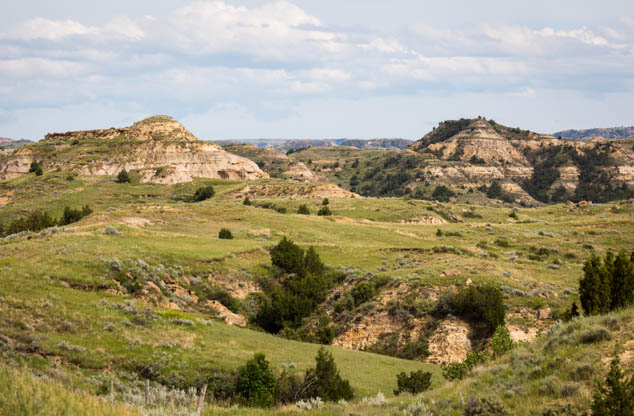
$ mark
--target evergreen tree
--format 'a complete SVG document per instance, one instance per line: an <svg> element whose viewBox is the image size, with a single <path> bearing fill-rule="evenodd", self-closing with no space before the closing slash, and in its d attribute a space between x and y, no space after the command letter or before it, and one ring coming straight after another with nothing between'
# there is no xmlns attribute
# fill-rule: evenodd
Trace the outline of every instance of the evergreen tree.
<svg viewBox="0 0 634 416"><path fill-rule="evenodd" d="M581 305L586 315L593 315L608 312L610 307L610 285L608 281L608 276L599 256L594 255L585 262L584 269L584 277L580 280L579 287Z"/></svg>
<svg viewBox="0 0 634 416"><path fill-rule="evenodd" d="M252 204L252 203L248 196L246 197L245 197L243 201L243 205L247 206L251 206Z"/></svg>
<svg viewBox="0 0 634 416"><path fill-rule="evenodd" d="M592 408L592 416L634 416L634 376L629 379L625 379L620 367L620 361L617 355L611 363L610 369L603 385L599 385L598 391L595 393Z"/></svg>
<svg viewBox="0 0 634 416"><path fill-rule="evenodd" d="M242 367L238 371L238 375L235 388L237 394L241 396L247 406L258 407L271 407L274 403L274 396L276 385L276 378L270 368L269 363L266 359L264 354L258 353Z"/></svg>
<svg viewBox="0 0 634 416"><path fill-rule="evenodd" d="M629 256L622 252L615 257L609 258L612 260L608 266L608 270L611 275L611 310L627 306L634 301L634 265Z"/></svg>
<svg viewBox="0 0 634 416"><path fill-rule="evenodd" d="M305 378L305 382L310 386L309 391L309 397L319 397L326 401L351 400L354 396L353 391L348 381L342 378L337 368L331 353L327 351L325 347L321 347L316 358L316 367L307 371Z"/></svg>
<svg viewBox="0 0 634 416"><path fill-rule="evenodd" d="M303 204L299 206L297 212L299 214L305 215L309 215L310 213L310 211L307 205L305 204Z"/></svg>
<svg viewBox="0 0 634 416"><path fill-rule="evenodd" d="M117 176L117 182L120 183L130 183L131 181L129 174L124 168Z"/></svg>
<svg viewBox="0 0 634 416"><path fill-rule="evenodd" d="M492 354L492 358L497 358L503 355L509 351L513 348L513 343L508 330L504 325L499 325L496 329L491 341Z"/></svg>

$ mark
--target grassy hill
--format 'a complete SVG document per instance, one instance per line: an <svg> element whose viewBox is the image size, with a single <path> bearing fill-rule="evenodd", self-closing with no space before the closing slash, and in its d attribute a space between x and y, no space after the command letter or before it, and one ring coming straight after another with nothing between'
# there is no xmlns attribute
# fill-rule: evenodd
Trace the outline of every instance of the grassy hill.
<svg viewBox="0 0 634 416"><path fill-rule="evenodd" d="M275 178L247 183L219 180L202 180L176 185L118 184L109 176L79 176L70 181L66 170L24 175L0 184L0 221L9 221L36 210L46 210L57 218L66 207L91 206L95 213L61 230L32 233L0 239L0 358L12 368L1 377L18 377L26 390L31 383L53 383L51 398L68 393L59 383L93 395L102 391L111 378L117 381L117 400L126 401L142 390L142 379L149 377L158 390L158 384L186 389L207 380L219 389L235 369L257 352L264 352L277 372L294 367L299 374L313 365L318 346L268 335L251 324L247 329L228 326L210 303L223 290L237 303L236 312L248 317L253 314L261 279L270 263L268 249L286 235L303 247L314 246L325 263L344 275L344 280L306 322L307 329L324 313L330 316L339 338L348 340L362 328L369 338L383 332L407 333L413 324L434 326L440 322L429 313L439 294L486 281L504 287L507 323L519 331L535 330L545 333L577 297L576 289L583 262L590 253L634 248L634 206L623 202L583 207L560 205L512 210L509 206L480 206L463 203L435 203L404 198L351 198L330 200L331 217L315 216L323 200L302 197L308 186ZM516 354L533 354L525 366L547 369L557 357L590 355L595 375L601 375L600 352L608 355L618 341L627 345L632 313L615 314L616 324L596 318L571 324L524 347L458 384L444 385L437 365L389 357L369 340L368 348L384 355L329 346L340 369L360 397L393 394L397 372L421 369L432 372L435 389L423 397L446 414L460 414L460 397L488 395L519 414L534 414L540 406L575 400L588 402L592 378L577 381L566 378L575 362L561 364L562 372L537 373L535 385L515 392L528 398L525 411L506 392L522 383L514 362ZM395 414L420 398L400 398L380 406L357 402L344 406L327 406L315 414ZM345 311L335 312L336 294L345 295L355 284L377 280L386 282L371 300ZM581 333L601 325L610 331L611 341L580 342ZM198 187L212 184L217 195L201 203L184 202ZM261 186L265 189L246 207L240 195L245 186ZM293 199L267 195L266 188L281 187L292 191ZM552 351L545 348L556 333L568 340ZM228 227L236 237L232 240L218 240L219 229ZM388 329L371 326L374 317L389 317ZM97 400L79 395L79 406L101 406ZM416 311L407 316L389 314L399 306ZM538 387L552 374L552 389L544 393ZM562 397L563 386L573 381L579 385ZM295 214L302 203L307 205L312 215ZM317 155L331 150L322 148L297 152ZM550 316L539 320L538 312L550 308ZM47 376L47 380L31 380L31 373ZM296 411L292 407L255 414ZM222 414L218 407L209 414Z"/></svg>

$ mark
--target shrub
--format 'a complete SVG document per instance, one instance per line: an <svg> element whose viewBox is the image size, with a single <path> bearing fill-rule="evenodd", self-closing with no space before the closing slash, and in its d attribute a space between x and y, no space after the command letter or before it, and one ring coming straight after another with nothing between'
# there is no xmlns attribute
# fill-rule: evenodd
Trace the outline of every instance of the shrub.
<svg viewBox="0 0 634 416"><path fill-rule="evenodd" d="M116 182L119 183L130 183L131 181L131 179L128 172L124 169L118 173Z"/></svg>
<svg viewBox="0 0 634 416"><path fill-rule="evenodd" d="M104 231L104 234L109 235L122 236L122 233L112 226L107 226Z"/></svg>
<svg viewBox="0 0 634 416"><path fill-rule="evenodd" d="M328 206L329 204L329 200L328 198L324 198L322 202L322 206Z"/></svg>
<svg viewBox="0 0 634 416"><path fill-rule="evenodd" d="M271 407L274 403L274 396L276 385L276 379L264 354L258 353L243 366L239 368L236 383L235 391L243 400L245 405L253 407Z"/></svg>
<svg viewBox="0 0 634 416"><path fill-rule="evenodd" d="M233 237L232 233L229 229L225 228L221 228L221 229L219 232L219 239L233 239Z"/></svg>
<svg viewBox="0 0 634 416"><path fill-rule="evenodd" d="M319 210L317 214L319 216L331 216L332 214L331 210L327 207L329 206L322 206Z"/></svg>
<svg viewBox="0 0 634 416"><path fill-rule="evenodd" d="M419 370L417 371L412 371L409 376L404 372L399 373L397 376L397 389L393 391L396 396L403 392L418 394L430 388L431 384L431 373Z"/></svg>
<svg viewBox="0 0 634 416"><path fill-rule="evenodd" d="M593 327L584 331L579 334L579 338L580 342L588 344L593 343L609 340L611 339L611 334L606 328L602 327Z"/></svg>
<svg viewBox="0 0 634 416"><path fill-rule="evenodd" d="M191 202L201 202L206 200L209 199L215 195L215 191L213 187L214 186L209 185L207 186L201 187L196 190L194 194L191 198Z"/></svg>
<svg viewBox="0 0 634 416"><path fill-rule="evenodd" d="M620 361L618 356L612 360L609 371L603 384L599 385L593 399L592 408L592 416L628 416L634 414L634 377L630 377L629 380L625 378L620 367Z"/></svg>
<svg viewBox="0 0 634 416"><path fill-rule="evenodd" d="M505 416L509 415L502 404L492 400L483 398L483 399L470 398L467 402L464 408L463 416Z"/></svg>
<svg viewBox="0 0 634 416"><path fill-rule="evenodd" d="M376 295L377 291L375 287L371 284L367 282L360 282L352 289L351 294L354 300L355 306L358 306L370 300Z"/></svg>
<svg viewBox="0 0 634 416"><path fill-rule="evenodd" d="M476 366L485 362L487 358L486 352L469 352L463 362L455 362L442 366L442 373L444 378L448 380L462 379Z"/></svg>
<svg viewBox="0 0 634 416"><path fill-rule="evenodd" d="M434 190L432 194L432 198L439 201L440 202L449 202L451 198L455 196L455 192L454 192L444 185L438 185Z"/></svg>
<svg viewBox="0 0 634 416"><path fill-rule="evenodd" d="M505 307L503 301L503 295L501 291L498 287L490 285L471 285L461 290L455 294L447 294L441 297L436 308L435 312L442 315L451 314L465 318L474 322L483 322L487 324L488 329L492 332L500 325L504 325L505 313Z"/></svg>
<svg viewBox="0 0 634 416"><path fill-rule="evenodd" d="M513 348L513 343L511 339L510 334L508 330L505 326L501 325L496 328L496 330L491 340L492 356L494 359L500 357Z"/></svg>
<svg viewBox="0 0 634 416"><path fill-rule="evenodd" d="M59 225L67 225L76 222L89 215L93 212L91 208L86 205L80 210L76 209L72 209L68 207L65 207L62 218L59 221Z"/></svg>
<svg viewBox="0 0 634 416"><path fill-rule="evenodd" d="M243 201L243 205L247 206L251 206L252 204L252 203L248 196L246 197L245 197Z"/></svg>
<svg viewBox="0 0 634 416"><path fill-rule="evenodd" d="M510 243L506 239L502 238L499 238L494 241L494 242L497 246L501 247L506 248L510 247Z"/></svg>
<svg viewBox="0 0 634 416"><path fill-rule="evenodd" d="M297 212L299 214L305 215L309 215L310 213L310 211L307 205L305 204L303 204L299 206Z"/></svg>

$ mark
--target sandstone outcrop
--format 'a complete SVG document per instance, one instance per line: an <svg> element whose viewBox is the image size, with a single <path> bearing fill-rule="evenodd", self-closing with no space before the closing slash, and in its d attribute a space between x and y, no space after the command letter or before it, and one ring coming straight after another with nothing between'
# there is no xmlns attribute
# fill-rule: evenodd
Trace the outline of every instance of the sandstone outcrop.
<svg viewBox="0 0 634 416"><path fill-rule="evenodd" d="M429 339L429 350L430 354L426 361L431 363L440 364L445 364L463 361L472 349L471 341L469 337L470 331L469 325L465 322L456 318L450 317L441 322Z"/></svg>
<svg viewBox="0 0 634 416"><path fill-rule="evenodd" d="M138 171L142 182L169 184L187 182L199 177L238 180L251 180L269 177L255 163L245 158L231 154L211 143L200 141L175 120L167 116L156 116L134 124L130 127L48 134L42 141L23 147L0 159L0 180L9 179L28 172L31 162L35 160L39 162L47 169L61 168L73 170L83 175L117 175L121 170Z"/></svg>

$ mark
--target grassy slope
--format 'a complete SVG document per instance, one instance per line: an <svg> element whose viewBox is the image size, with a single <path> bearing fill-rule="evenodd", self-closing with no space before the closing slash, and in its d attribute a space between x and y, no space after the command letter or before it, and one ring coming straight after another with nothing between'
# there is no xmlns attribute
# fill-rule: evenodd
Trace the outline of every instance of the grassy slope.
<svg viewBox="0 0 634 416"><path fill-rule="evenodd" d="M243 205L229 194L242 186L239 182L203 181L173 187L153 185L118 185L109 178L90 177L67 182L65 172L47 172L42 178L28 175L0 184L0 194L11 191L14 204L3 208L0 214L10 218L32 209L49 209L59 215L64 205L91 205L97 212L75 226L76 232L0 243L0 331L22 347L36 345L47 359L28 355L27 364L47 373L57 356L69 368L76 384L94 391L99 382L89 378L109 367L128 369L131 358L141 363L154 359L155 354L170 354L169 370L182 371L186 362L192 369L234 369L254 352L263 351L278 370L284 363L294 362L301 370L312 365L317 346L292 342L256 332L229 327L220 323L184 328L170 322L176 316L192 319L203 315L195 313L176 313L156 308L160 320L144 325L123 326L122 319L132 317L118 310L96 308L99 301L104 298L113 303L122 303L126 297L107 294L101 290L81 291L64 286L112 286L106 261L113 257L132 260L141 259L150 264L182 265L187 275L248 274L269 261L266 249L286 234L303 245L315 245L327 264L352 266L374 273L385 262L390 266L383 274L436 287L463 283L468 277L476 281L489 280L526 290L536 287L549 289L551 297L509 297L506 301L511 308L566 307L572 300L565 290L574 289L589 245L598 250L634 248L633 206L599 205L572 212L564 205L518 210L519 222L509 219L509 208L474 207L481 218L467 218L465 223L439 225L403 225L399 220L438 214L428 210L433 204L399 199L355 199L331 201L334 218L285 214ZM343 374L363 396L381 391L389 395L394 387L394 376L398 371L427 368L439 373L431 366L371 354L332 349ZM198 205L171 201L170 196L191 194L198 185L212 182L219 196ZM538 262L527 259L529 245L557 249L560 254ZM449 244L473 255L438 254L428 251L411 252L411 249L428 249ZM274 201L293 212L300 203L307 203L314 213L321 202L314 200ZM139 229L121 224L130 216L151 220L152 224ZM457 212L473 208L465 204L435 205L436 212ZM216 239L220 227L230 227L237 238L231 242ZM395 267L407 252L425 265ZM85 352L64 351L58 345L62 341L88 348ZM103 235L106 224L114 224L125 236L118 237ZM499 258L481 257L476 243L488 241L486 250ZM435 237L435 230L460 232L462 237ZM440 278L440 272L449 267L459 269L459 275ZM497 237L509 240L509 249L494 245ZM565 261L559 270L548 267L556 258ZM5 357L24 358L24 354L4 351ZM163 344L175 341L179 346L164 349ZM108 322L115 326L112 332L103 331ZM563 260L566 252L577 257ZM511 261L512 250L520 257Z"/></svg>

